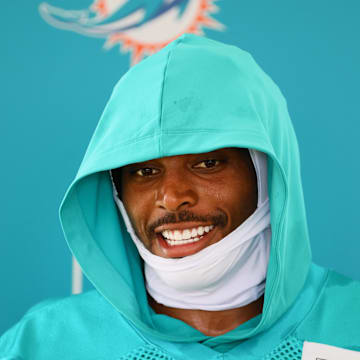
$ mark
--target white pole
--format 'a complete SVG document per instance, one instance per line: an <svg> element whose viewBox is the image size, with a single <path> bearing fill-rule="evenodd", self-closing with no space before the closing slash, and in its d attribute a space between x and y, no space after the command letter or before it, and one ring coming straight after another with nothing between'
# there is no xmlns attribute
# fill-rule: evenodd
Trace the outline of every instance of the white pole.
<svg viewBox="0 0 360 360"><path fill-rule="evenodd" d="M82 293L83 289L83 275L80 267L74 256L72 258L72 294L78 294Z"/></svg>

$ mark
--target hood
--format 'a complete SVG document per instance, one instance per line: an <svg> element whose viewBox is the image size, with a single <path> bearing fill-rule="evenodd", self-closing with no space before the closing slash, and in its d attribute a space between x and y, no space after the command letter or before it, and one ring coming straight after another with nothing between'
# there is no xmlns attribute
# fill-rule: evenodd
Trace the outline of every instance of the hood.
<svg viewBox="0 0 360 360"><path fill-rule="evenodd" d="M310 265L311 257L301 181L298 145L288 112L286 102L278 87L260 68L249 53L238 48L198 36L186 34L132 68L117 83L96 128L76 177L68 189L60 208L60 217L64 233L69 246L86 276L98 291L119 312L140 330L166 340L183 342L200 340L206 337L199 332L190 333L172 328L171 320L162 315L156 315L148 305L143 277L142 262L114 202L109 170L133 163L173 155L208 152L219 148L232 147L250 148L266 153L268 157L268 181L272 235L263 311L260 321L236 335L237 339L250 337L270 327L291 305L303 287ZM229 332L224 338L234 338L234 332Z"/></svg>

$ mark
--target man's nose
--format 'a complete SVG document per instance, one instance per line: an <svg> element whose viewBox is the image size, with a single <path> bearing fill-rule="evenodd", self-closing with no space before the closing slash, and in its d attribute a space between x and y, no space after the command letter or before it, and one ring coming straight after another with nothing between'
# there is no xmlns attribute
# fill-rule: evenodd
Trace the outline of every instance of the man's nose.
<svg viewBox="0 0 360 360"><path fill-rule="evenodd" d="M196 191L190 182L182 176L174 176L168 175L163 179L159 188L156 195L156 206L167 211L174 212L187 209L195 205L198 201L198 197Z"/></svg>

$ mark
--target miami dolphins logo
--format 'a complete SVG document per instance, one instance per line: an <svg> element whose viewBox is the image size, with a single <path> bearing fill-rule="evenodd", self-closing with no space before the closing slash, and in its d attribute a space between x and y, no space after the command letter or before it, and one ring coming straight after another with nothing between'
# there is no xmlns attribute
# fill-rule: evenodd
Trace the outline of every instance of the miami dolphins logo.
<svg viewBox="0 0 360 360"><path fill-rule="evenodd" d="M39 9L41 15L46 22L55 27L80 33L87 36L101 37L106 39L104 46L107 50L119 43L121 52L131 52L131 65L137 63L145 56L154 53L182 34L191 33L203 35L203 27L222 31L226 27L211 16L218 11L218 7L214 4L217 0L95 0L87 9L79 10L64 10L45 3L40 4Z"/></svg>

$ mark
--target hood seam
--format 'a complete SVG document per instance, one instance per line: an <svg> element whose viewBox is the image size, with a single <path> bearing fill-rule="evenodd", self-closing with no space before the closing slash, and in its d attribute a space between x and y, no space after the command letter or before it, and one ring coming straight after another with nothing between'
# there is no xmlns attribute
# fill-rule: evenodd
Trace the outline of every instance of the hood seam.
<svg viewBox="0 0 360 360"><path fill-rule="evenodd" d="M160 100L160 109L159 126L160 130L158 148L158 152L160 157L163 157L163 145L162 141L163 127L163 110L164 112L163 106L164 94L165 84L167 77L167 72L170 60L170 57L172 53L173 49L173 48L168 52L167 56L163 74L163 80L161 89ZM174 49L180 43L181 39L177 39L179 40L174 44Z"/></svg>

